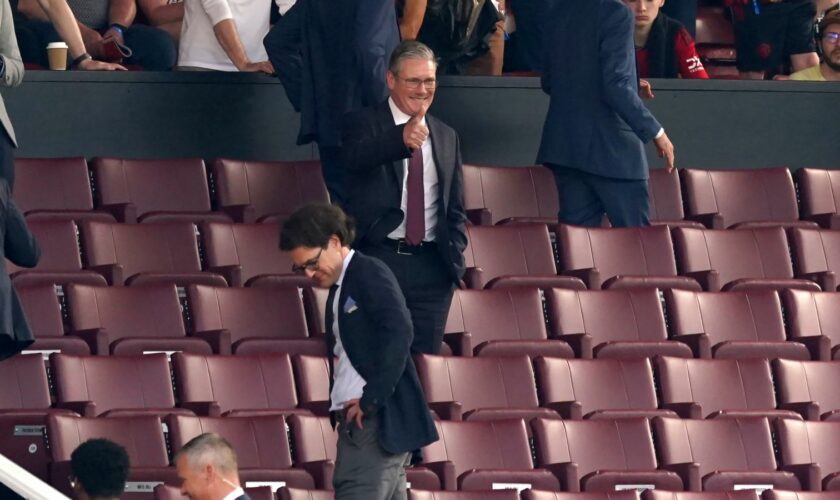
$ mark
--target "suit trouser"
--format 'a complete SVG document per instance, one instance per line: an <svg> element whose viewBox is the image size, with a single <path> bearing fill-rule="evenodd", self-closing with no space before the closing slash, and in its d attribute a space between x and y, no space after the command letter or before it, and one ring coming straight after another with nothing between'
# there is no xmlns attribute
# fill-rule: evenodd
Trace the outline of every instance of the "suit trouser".
<svg viewBox="0 0 840 500"><path fill-rule="evenodd" d="M560 209L558 217L560 223L592 227L600 227L603 214L606 213L613 227L632 227L649 225L649 197L647 180L630 180L610 178L588 173L574 168L551 165L558 190Z"/></svg>
<svg viewBox="0 0 840 500"><path fill-rule="evenodd" d="M336 500L407 500L405 467L409 462L410 453L391 454L382 449L378 440L378 417L374 416L363 419L363 428L358 428L354 422L348 423L341 419L338 424L338 437L336 462L333 482Z"/></svg>
<svg viewBox="0 0 840 500"><path fill-rule="evenodd" d="M413 352L432 354L438 354L442 345L444 329L454 291L454 284L436 245L431 245L424 250L412 255L398 254L393 248L365 245L360 249L366 254L381 260L390 268L395 275L406 300L407 306L410 312L414 329Z"/></svg>

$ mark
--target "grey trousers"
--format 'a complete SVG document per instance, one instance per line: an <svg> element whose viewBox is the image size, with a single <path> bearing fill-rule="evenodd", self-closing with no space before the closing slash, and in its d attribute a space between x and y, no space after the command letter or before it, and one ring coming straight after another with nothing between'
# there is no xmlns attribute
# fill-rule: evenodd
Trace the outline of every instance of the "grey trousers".
<svg viewBox="0 0 840 500"><path fill-rule="evenodd" d="M338 422L338 436L336 464L333 481L336 500L407 500L405 467L410 462L410 453L391 454L381 448L378 441L378 418L374 416L363 419L363 429L359 429L355 423Z"/></svg>

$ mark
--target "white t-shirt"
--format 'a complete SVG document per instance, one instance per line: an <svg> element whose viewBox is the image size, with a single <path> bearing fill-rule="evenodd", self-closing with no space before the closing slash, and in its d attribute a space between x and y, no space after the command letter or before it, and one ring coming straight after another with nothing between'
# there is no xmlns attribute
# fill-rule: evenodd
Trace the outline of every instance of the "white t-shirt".
<svg viewBox="0 0 840 500"><path fill-rule="evenodd" d="M267 54L263 45L263 39L269 31L271 0L184 0L184 15L181 32L178 65L198 67L221 71L238 71L216 38L213 26L226 19L234 19L242 45L249 59L254 62L267 60ZM294 4L296 0L274 0L280 13L284 14Z"/></svg>

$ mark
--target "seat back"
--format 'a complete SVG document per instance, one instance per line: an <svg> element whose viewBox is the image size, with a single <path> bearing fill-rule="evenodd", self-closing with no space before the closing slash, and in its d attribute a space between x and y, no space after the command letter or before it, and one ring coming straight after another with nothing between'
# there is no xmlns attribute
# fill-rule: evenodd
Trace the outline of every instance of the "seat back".
<svg viewBox="0 0 840 500"><path fill-rule="evenodd" d="M840 382L840 362L806 361L798 361L782 359L772 361L780 404L803 402L817 402L822 413L840 410L840 391L836 390Z"/></svg>
<svg viewBox="0 0 840 500"><path fill-rule="evenodd" d="M409 489L408 500L519 500L519 496L516 490L510 489L506 490L484 491L426 491Z"/></svg>
<svg viewBox="0 0 840 500"><path fill-rule="evenodd" d="M226 159L216 159L213 164L213 169L217 199L220 207L245 205L253 207L256 218L276 216L282 219L288 216L297 208L307 203L329 203L329 198L323 178L319 161L249 161Z"/></svg>
<svg viewBox="0 0 840 500"><path fill-rule="evenodd" d="M782 300L785 308L788 333L791 338L823 335L830 338L832 345L840 344L840 331L837 331L836 325L840 325L840 294L833 292L817 292L787 289L781 292Z"/></svg>
<svg viewBox="0 0 840 500"><path fill-rule="evenodd" d="M193 285L188 287L187 293L194 331L203 331L225 329L230 331L232 342L247 338L259 337L264 338L306 338L308 334L303 302L298 288L228 288Z"/></svg>
<svg viewBox="0 0 840 500"><path fill-rule="evenodd" d="M537 408L539 404L534 379L534 372L529 358L525 356L497 358L493 357L448 357L419 354L416 359L417 370L427 401L432 402L456 401L461 403L462 411L466 412L481 408Z"/></svg>
<svg viewBox="0 0 840 500"><path fill-rule="evenodd" d="M15 158L15 182L14 199L24 213L35 210L62 210L85 211L94 209L87 163L83 157L67 157L63 158Z"/></svg>
<svg viewBox="0 0 840 500"><path fill-rule="evenodd" d="M674 228L674 242L681 274L713 269L719 271L721 284L725 284L740 278L767 278L788 279L793 277L793 270L786 236L782 227L767 227L769 228L741 229L736 231L681 228Z"/></svg>
<svg viewBox="0 0 840 500"><path fill-rule="evenodd" d="M283 416L226 417L222 418L173 415L167 419L173 453L177 452L192 439L202 434L210 432L218 434L227 440L236 452L239 469L255 468L276 469L290 468L292 462L285 422Z"/></svg>
<svg viewBox="0 0 840 500"><path fill-rule="evenodd" d="M286 253L278 250L279 225L273 223L257 224L241 224L207 223L203 231L203 236L206 253L207 265L213 267L221 266L242 265L242 280L246 281L256 276L267 274L290 274L293 263Z"/></svg>
<svg viewBox="0 0 840 500"><path fill-rule="evenodd" d="M559 225L557 231L561 271L598 268L602 282L612 277L620 275L655 276L677 276L677 268L669 228L665 226L653 226L641 228L588 228L575 226Z"/></svg>
<svg viewBox="0 0 840 500"><path fill-rule="evenodd" d="M186 333L183 323L180 305L175 285L161 285L137 287L105 287L71 284L66 287L66 292L71 330L76 331L103 328L107 330L109 342L128 337L185 337Z"/></svg>
<svg viewBox="0 0 840 500"><path fill-rule="evenodd" d="M725 17L724 9L719 7L707 7L699 6L697 11L696 32L695 42L699 44L734 45L735 42L733 24Z"/></svg>
<svg viewBox="0 0 840 500"><path fill-rule="evenodd" d="M92 159L91 166L97 189L98 204L105 205L131 203L136 206L138 217L151 212L165 211L186 212L208 212L211 208L207 177L204 161L199 158L143 160L101 157Z"/></svg>
<svg viewBox="0 0 840 500"><path fill-rule="evenodd" d="M767 418L743 418L698 420L663 417L655 417L653 421L654 431L659 448L659 457L662 464L691 463L700 464L700 478L717 470L734 471L775 471L777 467L769 424Z"/></svg>
<svg viewBox="0 0 840 500"><path fill-rule="evenodd" d="M295 488L283 487L277 490L276 495L278 500L334 500L334 491L328 490L311 490Z"/></svg>
<svg viewBox="0 0 840 500"><path fill-rule="evenodd" d="M840 230L824 230L800 228L792 228L790 234L790 242L793 260L797 276L828 271L840 272Z"/></svg>
<svg viewBox="0 0 840 500"><path fill-rule="evenodd" d="M656 362L663 403L674 403L695 402L701 406L704 417L715 412L723 410L767 410L776 408L773 382L769 362L765 359L690 359L670 357L659 357Z"/></svg>
<svg viewBox="0 0 840 500"><path fill-rule="evenodd" d="M16 288L20 300L31 332L36 339L55 337L62 337L64 332L64 321L62 315L61 306L54 285L47 284L45 285L22 286Z"/></svg>
<svg viewBox="0 0 840 500"><path fill-rule="evenodd" d="M422 452L424 462L450 461L454 463L456 477L471 469L494 469L529 470L534 468L525 424L523 420L499 420L497 421L435 421L440 439L424 448Z"/></svg>
<svg viewBox="0 0 840 500"><path fill-rule="evenodd" d="M801 203L803 215L808 216L819 214L832 214L837 213L840 206L840 172L826 169L805 168L797 170L796 175L801 196Z"/></svg>
<svg viewBox="0 0 840 500"><path fill-rule="evenodd" d="M4 410L47 410L51 405L49 387L43 357L39 354L22 354L7 359L0 363L0 378L3 382L0 386L0 414Z"/></svg>
<svg viewBox="0 0 840 500"><path fill-rule="evenodd" d="M645 417L632 419L571 421L536 419L531 424L534 432L537 466L559 463L572 462L578 464L578 473L580 478L599 470L624 471L652 471L658 469L649 421Z"/></svg>
<svg viewBox="0 0 840 500"><path fill-rule="evenodd" d="M819 464L823 477L840 472L840 422L795 421L788 419L778 419L775 424L779 445L779 457L780 465L809 464Z"/></svg>
<svg viewBox="0 0 840 500"><path fill-rule="evenodd" d="M160 418L155 416L118 417L112 418L86 418L53 414L47 417L47 434L51 456L54 462L70 460L72 452L81 444L89 439L98 438L109 439L125 448L132 468L153 467L169 467L169 461Z"/></svg>
<svg viewBox="0 0 840 500"><path fill-rule="evenodd" d="M603 291L580 291L561 289L552 289L545 292L550 326L552 335L587 334L591 336L595 345L613 341L667 341L667 330L661 303L656 289L613 290Z"/></svg>
<svg viewBox="0 0 840 500"><path fill-rule="evenodd" d="M58 403L93 401L96 405L96 413L101 414L114 409L158 409L173 408L175 404L169 363L165 353L128 356L77 356L61 354L51 354L50 360L56 391L56 399Z"/></svg>
<svg viewBox="0 0 840 500"><path fill-rule="evenodd" d="M669 171L663 168L650 169L648 182L649 188L649 207L650 219L653 221L676 221L683 220L685 216L684 212L679 175L677 170Z"/></svg>
<svg viewBox="0 0 840 500"><path fill-rule="evenodd" d="M725 491L717 492L684 492L657 490L647 490L642 495L642 500L759 500L760 497L756 490Z"/></svg>
<svg viewBox="0 0 840 500"><path fill-rule="evenodd" d="M712 345L726 341L785 341L785 336L781 305L777 292L773 290L753 290L723 293L676 290L666 290L665 299L673 334L680 335L706 333Z"/></svg>
<svg viewBox="0 0 840 500"><path fill-rule="evenodd" d="M237 409L291 409L297 406L294 381L290 358L287 354L276 354L221 356L206 356L181 352L174 354L172 358L176 390L182 402L200 402L217 401L222 412Z"/></svg>
<svg viewBox="0 0 840 500"><path fill-rule="evenodd" d="M557 274L551 242L547 227L543 224L518 224L506 226L467 226L468 245L464 252L466 267L480 267L484 272L484 277L487 282L496 277L511 275L552 276Z"/></svg>
<svg viewBox="0 0 840 500"><path fill-rule="evenodd" d="M338 435L337 431L333 429L329 418L304 415L290 415L287 419L291 435L295 463L302 463L336 459Z"/></svg>
<svg viewBox="0 0 840 500"><path fill-rule="evenodd" d="M296 355L292 358L295 380L297 387L297 393L301 404L312 402L329 402L330 398L330 379L328 361L326 357L318 356Z"/></svg>
<svg viewBox="0 0 840 500"><path fill-rule="evenodd" d="M87 265L92 266L119 264L123 267L123 275L126 279L138 273L151 272L169 273L174 272L200 272L201 267L194 225L189 222L157 224L122 224L85 221L82 225L82 243Z"/></svg>
<svg viewBox="0 0 840 500"><path fill-rule="evenodd" d="M559 208L558 195L552 172L547 168L540 166L518 167L507 167L463 165L464 185L464 199L465 209L478 209L485 208L490 210L493 224L512 218L543 218L556 221Z"/></svg>
<svg viewBox="0 0 840 500"><path fill-rule="evenodd" d="M549 491L543 490L529 490L522 491L521 500L639 500L639 493L634 490L595 492L578 492L574 493Z"/></svg>
<svg viewBox="0 0 840 500"><path fill-rule="evenodd" d="M34 220L27 221L27 225L39 245L41 252L38 264L34 269L40 271L55 271L78 272L83 268L79 250L76 224L71 220ZM10 275L23 269L7 260L7 269Z"/></svg>
<svg viewBox="0 0 840 500"><path fill-rule="evenodd" d="M534 363L541 403L577 401L581 403L583 416L599 410L657 409L658 405L651 364L647 358L635 359L621 359L573 360L540 357Z"/></svg>
<svg viewBox="0 0 840 500"><path fill-rule="evenodd" d="M547 339L547 333L539 291L535 289L504 288L488 290L455 290L444 332L469 332L472 336L473 347L485 342L496 340L540 340Z"/></svg>
<svg viewBox="0 0 840 500"><path fill-rule="evenodd" d="M730 170L716 170L680 169L685 193L685 202L688 215L717 213L722 214L726 227L743 222L766 221L790 222L799 220L799 213L794 183L789 170L785 168L766 168L762 169Z"/></svg>
<svg viewBox="0 0 840 500"><path fill-rule="evenodd" d="M816 492L812 492L781 490L771 489L773 490L765 490L761 496L762 500L830 500L836 496L836 492L830 491Z"/></svg>

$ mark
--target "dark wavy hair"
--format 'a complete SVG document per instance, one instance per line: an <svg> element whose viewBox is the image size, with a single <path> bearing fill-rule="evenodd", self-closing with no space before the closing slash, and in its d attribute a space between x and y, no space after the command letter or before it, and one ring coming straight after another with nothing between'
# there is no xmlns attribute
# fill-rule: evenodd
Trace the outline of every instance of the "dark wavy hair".
<svg viewBox="0 0 840 500"><path fill-rule="evenodd" d="M71 469L73 475L90 497L114 497L118 498L123 495L129 470L129 458L125 449L121 446L107 439L90 439L79 446L71 453Z"/></svg>
<svg viewBox="0 0 840 500"><path fill-rule="evenodd" d="M325 248L333 234L337 237L343 246L348 246L353 242L355 235L355 224L352 218L346 214L338 206L325 204L311 204L302 207L295 211L283 224L280 235L280 250L288 251L301 247L316 248Z"/></svg>

